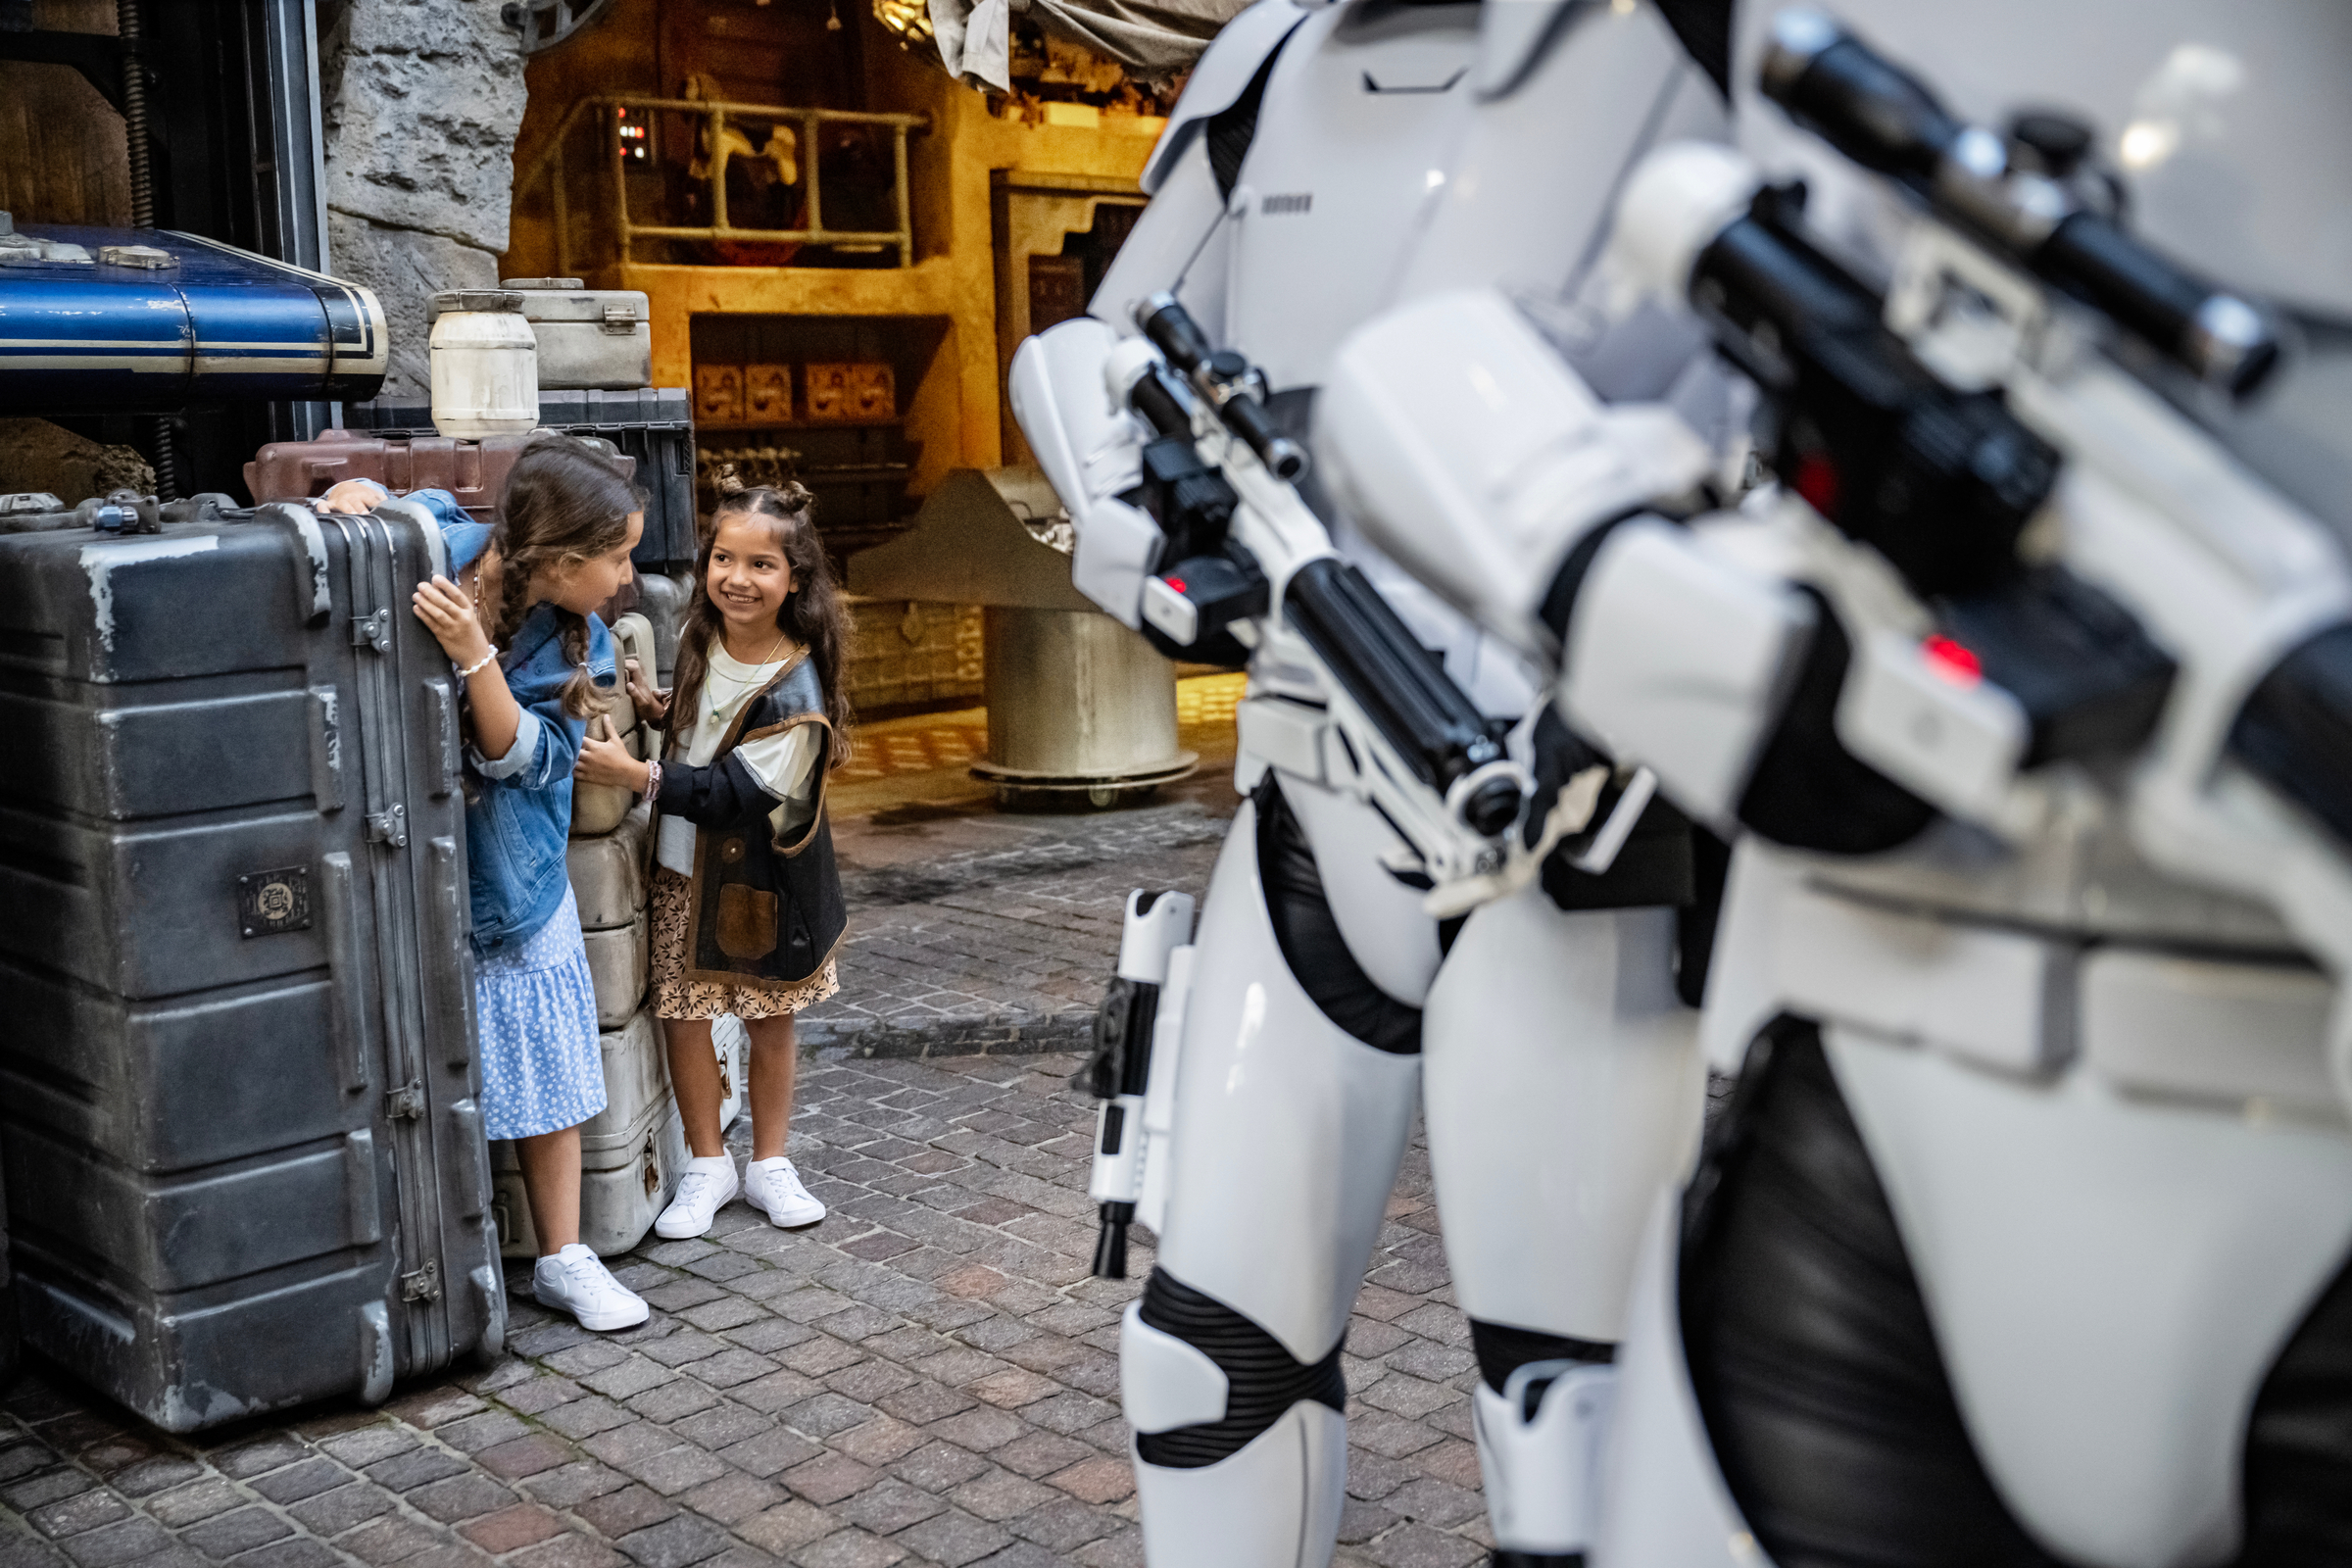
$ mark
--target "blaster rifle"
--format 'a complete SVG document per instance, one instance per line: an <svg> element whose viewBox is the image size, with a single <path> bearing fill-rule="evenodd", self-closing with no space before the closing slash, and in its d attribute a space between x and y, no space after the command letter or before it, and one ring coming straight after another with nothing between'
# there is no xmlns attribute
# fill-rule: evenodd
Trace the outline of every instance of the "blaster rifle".
<svg viewBox="0 0 2352 1568"><path fill-rule="evenodd" d="M1323 678L1330 730L1341 756L1320 759L1323 770L1362 794L1406 843L1432 886L1495 872L1507 853L1504 839L1526 808L1529 775L1505 754L1498 731L1353 565L1337 555L1325 528L1294 486L1309 464L1305 451L1280 431L1261 398L1262 379L1240 354L1214 348L1179 303L1163 293L1137 307L1143 338L1124 345L1108 367L1114 399L1144 418L1155 434L1143 453L1145 504L1167 536L1161 569L1147 581L1142 607L1149 634L1171 657L1194 657L1226 637L1250 648L1290 631Z"/></svg>

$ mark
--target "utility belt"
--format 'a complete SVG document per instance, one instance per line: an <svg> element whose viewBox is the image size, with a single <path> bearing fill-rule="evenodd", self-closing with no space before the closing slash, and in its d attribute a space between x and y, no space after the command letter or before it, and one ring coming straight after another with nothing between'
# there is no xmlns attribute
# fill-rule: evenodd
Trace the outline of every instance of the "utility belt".
<svg viewBox="0 0 2352 1568"><path fill-rule="evenodd" d="M1769 1018L1783 1009L1931 1050L2012 1076L2048 1079L2078 1063L2127 1094L2341 1119L2345 1111L2330 1070L2328 1027L2335 987L2317 967L2291 950L2191 951L2081 932L2031 929L1828 889L1795 858L1743 850L1725 913L1725 948L1709 1008L1709 1054L1720 1066Z"/></svg>

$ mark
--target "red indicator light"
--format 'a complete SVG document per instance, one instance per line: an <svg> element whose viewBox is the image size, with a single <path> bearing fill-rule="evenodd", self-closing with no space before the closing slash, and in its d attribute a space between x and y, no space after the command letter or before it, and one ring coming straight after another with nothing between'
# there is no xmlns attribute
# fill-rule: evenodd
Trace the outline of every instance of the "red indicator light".
<svg viewBox="0 0 2352 1568"><path fill-rule="evenodd" d="M1169 588L1180 594L1187 593L1187 584L1182 578L1170 576L1162 579Z"/></svg>
<svg viewBox="0 0 2352 1568"><path fill-rule="evenodd" d="M1972 650L1949 638L1939 635L1930 635L1921 646L1932 667L1940 675L1958 685L1973 686L1983 679L1982 661Z"/></svg>
<svg viewBox="0 0 2352 1568"><path fill-rule="evenodd" d="M1817 453L1807 455L1799 461L1792 482L1793 487L1802 499L1824 517L1834 519L1837 514L1840 492L1839 476L1835 463Z"/></svg>

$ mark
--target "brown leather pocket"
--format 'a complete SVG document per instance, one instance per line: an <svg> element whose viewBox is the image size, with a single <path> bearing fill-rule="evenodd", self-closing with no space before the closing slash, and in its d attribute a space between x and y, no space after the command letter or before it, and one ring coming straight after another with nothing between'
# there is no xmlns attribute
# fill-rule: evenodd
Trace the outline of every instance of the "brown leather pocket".
<svg viewBox="0 0 2352 1568"><path fill-rule="evenodd" d="M729 957L750 961L766 956L777 948L777 895L740 884L723 884L719 890L717 912L717 946Z"/></svg>

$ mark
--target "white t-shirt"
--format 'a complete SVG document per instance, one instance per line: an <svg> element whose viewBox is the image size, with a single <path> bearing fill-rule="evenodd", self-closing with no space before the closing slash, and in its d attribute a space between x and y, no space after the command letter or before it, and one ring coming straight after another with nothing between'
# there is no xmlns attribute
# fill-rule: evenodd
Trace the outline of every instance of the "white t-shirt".
<svg viewBox="0 0 2352 1568"><path fill-rule="evenodd" d="M738 662L716 644L710 650L708 671L691 724L673 724L665 760L707 767L740 709L783 668L789 655L757 666ZM780 835L811 814L816 786L817 731L805 723L777 734L738 744L734 752L760 786L780 803L770 814L771 830ZM693 875L697 826L685 817L663 814L659 821L656 859L661 866L687 876Z"/></svg>

